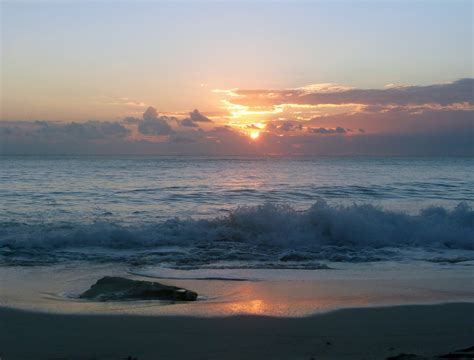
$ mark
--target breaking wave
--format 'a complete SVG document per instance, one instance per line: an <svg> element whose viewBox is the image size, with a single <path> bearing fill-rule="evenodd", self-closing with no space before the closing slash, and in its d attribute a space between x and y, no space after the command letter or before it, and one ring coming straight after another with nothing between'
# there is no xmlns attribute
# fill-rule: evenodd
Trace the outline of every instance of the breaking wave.
<svg viewBox="0 0 474 360"><path fill-rule="evenodd" d="M0 245L15 248L27 247L32 248L99 247L124 248L149 247L167 245L194 245L202 243L227 241L292 248L302 246L326 245L360 247L396 247L403 246L442 247L460 249L474 249L474 212L470 206L465 203L461 203L451 211L441 207L429 207L414 215L387 210L371 205L331 206L321 199L305 211L298 211L286 204L266 204L258 206L239 207L224 216L206 220L181 219L177 218L153 224L126 226L114 223L97 221L83 224L62 223L58 224L51 223L30 225L18 223L4 223L0 225Z"/></svg>
<svg viewBox="0 0 474 360"><path fill-rule="evenodd" d="M299 211L286 204L266 204L258 206L238 207L224 216L208 219L177 218L151 224L122 225L118 223L99 221L88 223L58 223L26 224L9 222L0 224L0 247L2 258L22 255L41 254L51 256L56 251L64 252L70 249L100 248L142 251L141 255L134 255L136 261L153 256L161 262L193 266L218 261L260 261L277 260L282 265L317 260L346 261L371 261L390 254L389 248L421 247L425 248L474 250L474 210L466 203L460 203L452 210L441 207L428 207L415 214L387 210L369 204L344 206L332 206L321 199L305 211ZM176 251L159 251L166 246L176 246Z"/></svg>

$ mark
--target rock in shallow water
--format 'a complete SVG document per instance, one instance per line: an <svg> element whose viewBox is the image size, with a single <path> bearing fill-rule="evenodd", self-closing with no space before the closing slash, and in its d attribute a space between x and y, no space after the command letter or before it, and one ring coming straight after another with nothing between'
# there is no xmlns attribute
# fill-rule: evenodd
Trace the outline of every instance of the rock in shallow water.
<svg viewBox="0 0 474 360"><path fill-rule="evenodd" d="M181 301L196 301L198 294L189 290L173 286L164 285L157 282L135 280L118 277L111 277L107 276L100 279L86 291L79 296L80 298L93 300L106 301L135 300L158 300Z"/></svg>

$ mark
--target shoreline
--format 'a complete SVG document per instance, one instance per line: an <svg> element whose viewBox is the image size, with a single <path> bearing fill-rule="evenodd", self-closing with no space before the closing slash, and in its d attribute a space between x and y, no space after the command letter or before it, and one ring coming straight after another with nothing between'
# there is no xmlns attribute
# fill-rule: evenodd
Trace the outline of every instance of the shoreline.
<svg viewBox="0 0 474 360"><path fill-rule="evenodd" d="M408 265L388 263L368 266L353 266L346 271L336 272L329 270L308 271L304 270L252 270L251 275L263 281L157 279L161 284L176 286L198 292L198 301L189 303L185 302L175 303L142 300L138 301L98 302L81 299L77 296L85 291L100 278L113 275L138 280L150 281L146 274L156 275L154 269L131 275L129 266L110 264L92 266L66 265L50 267L0 267L0 307L65 314L111 314L222 317L233 315L263 315L279 317L304 317L339 309L362 308L403 305L457 303L474 302L474 284L471 279L471 268L467 266L436 266L422 267L418 264ZM236 269L231 275L249 276ZM417 277L411 276L417 269Z"/></svg>
<svg viewBox="0 0 474 360"><path fill-rule="evenodd" d="M95 314L88 315L44 313L0 307L0 357L5 360L52 359L95 359L105 360L135 358L139 360L156 359L307 359L383 359L403 353L411 353L427 356L447 353L474 345L472 326L474 322L474 302L464 302L432 305L407 305L342 309L304 317L292 318L246 315L222 317L167 316Z"/></svg>

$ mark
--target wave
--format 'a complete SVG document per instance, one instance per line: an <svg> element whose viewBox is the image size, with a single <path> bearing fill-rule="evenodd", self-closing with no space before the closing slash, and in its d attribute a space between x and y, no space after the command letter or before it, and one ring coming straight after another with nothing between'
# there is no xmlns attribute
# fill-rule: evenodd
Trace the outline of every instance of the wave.
<svg viewBox="0 0 474 360"><path fill-rule="evenodd" d="M466 203L461 203L451 210L441 207L428 207L415 214L387 210L370 204L343 206L332 206L323 200L319 200L307 210L299 211L286 204L273 204L269 203L258 206L249 206L239 207L231 211L227 215L209 219L176 218L151 224L122 225L114 222L98 221L87 223L55 223L27 224L11 222L0 223L0 246L13 249L30 248L40 248L57 249L84 247L99 247L121 249L146 248L166 245L193 246L216 245L228 242L264 247L276 247L285 249L316 248L323 246L330 246L358 248L404 247L408 246L459 249L474 249L474 210Z"/></svg>

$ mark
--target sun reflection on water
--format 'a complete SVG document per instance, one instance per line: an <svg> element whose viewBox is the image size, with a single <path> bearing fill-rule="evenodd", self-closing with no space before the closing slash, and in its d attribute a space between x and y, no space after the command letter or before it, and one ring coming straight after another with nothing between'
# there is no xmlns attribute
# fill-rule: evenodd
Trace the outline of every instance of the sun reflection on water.
<svg viewBox="0 0 474 360"><path fill-rule="evenodd" d="M265 302L259 298L254 300L244 301L238 302L234 302L227 305L227 312L231 314L245 314L258 315L262 315L266 313L266 309Z"/></svg>

